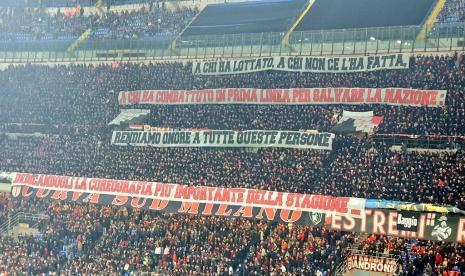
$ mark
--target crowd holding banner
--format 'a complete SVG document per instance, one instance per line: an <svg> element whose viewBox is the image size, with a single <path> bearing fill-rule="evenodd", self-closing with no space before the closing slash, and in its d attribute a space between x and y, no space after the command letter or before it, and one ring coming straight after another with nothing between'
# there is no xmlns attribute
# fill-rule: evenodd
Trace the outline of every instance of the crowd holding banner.
<svg viewBox="0 0 465 276"><path fill-rule="evenodd" d="M169 147L277 147L288 148L311 149L331 150L333 140L335 135L331 133L320 133L313 131L280 131L258 130L235 131L227 130L189 130L179 131L170 130L166 131L113 131L111 144L116 145L125 146L129 145L138 146Z"/></svg>
<svg viewBox="0 0 465 276"><path fill-rule="evenodd" d="M373 256L358 254L353 254L346 258L347 263L347 267L349 271L354 270L360 270L376 272L381 272L391 274L395 272L397 265L395 259L378 256Z"/></svg>
<svg viewBox="0 0 465 276"><path fill-rule="evenodd" d="M193 186L150 182L64 176L18 173L11 175L12 181L12 196L31 196L33 188L37 197L49 197L53 199L69 199L77 202L80 197L83 202L89 202L100 203L99 198L104 195L113 196L112 205L123 205L127 202L133 207L139 207L150 206L150 209L163 210L169 205L176 202L181 204L181 209L195 213L194 210L199 210L200 204L204 204L202 214L211 214L214 207L223 215L232 211L226 212L225 208L229 206L239 206L239 213L247 217L251 210L256 207L270 210L273 209L284 210L293 217L288 220L295 220L301 216L301 212L312 212L344 215L349 214L357 216L364 210L365 200L359 198L327 196L280 192L252 189ZM148 199L152 199L152 204L147 204ZM130 196L135 200L128 201Z"/></svg>
<svg viewBox="0 0 465 276"><path fill-rule="evenodd" d="M193 62L192 71L193 75L211 75L232 74L249 73L270 70L301 72L328 73L338 73L357 72L381 70L398 69L405 69L409 68L409 54L388 54L386 55L356 56L346 57L298 56L285 56L263 57L243 59L231 59Z"/></svg>
<svg viewBox="0 0 465 276"><path fill-rule="evenodd" d="M237 88L228 88L197 90L147 90L121 91L118 98L119 104L123 106L140 104L157 105L209 104L264 104L271 105L275 104L288 105L315 105L338 104L381 104L405 106L426 106L433 107L444 106L447 94L447 90L425 90L405 88L359 88L330 87L326 88L299 88L277 89Z"/></svg>
<svg viewBox="0 0 465 276"><path fill-rule="evenodd" d="M132 181L20 173L14 173L9 176L12 182L12 193L13 197L36 198L46 198L86 203L108 204L115 206L123 206L172 213L264 219L284 223L307 224L327 227L332 230L364 233L425 240L465 243L465 217L458 214L449 214L417 212L413 214L390 209L366 209L366 199L280 192L253 189L194 186L138 181Z"/></svg>
<svg viewBox="0 0 465 276"><path fill-rule="evenodd" d="M5 86L0 109L4 123L15 122L61 125L60 135L13 138L0 136L0 170L54 175L89 176L104 179L126 179L203 186L255 189L343 197L383 199L402 202L388 209L393 217L390 224L379 208L366 215L366 231L388 231L391 224L400 236L370 235L369 255L393 249L401 253L413 242L426 253L406 255L404 261L408 275L420 275L429 261L435 274L442 275L444 271L465 271L465 243L438 242L439 238L452 242L459 234L460 224L450 225L458 214L441 214L444 205L453 205L465 210L465 194L463 184L463 152L454 140L440 145L457 151L432 152L427 154L410 151L391 151L389 141L362 135L348 135L334 141L332 151L301 150L280 148L241 149L231 148L192 148L120 147L111 145L108 124L120 111L115 92L152 89L187 90L233 87L241 88L376 87L401 87L417 89L447 90L446 105L441 108L413 107L381 105L232 105L154 105L149 115L140 123L176 130L196 128L235 130L289 130L314 129L330 132L344 111L362 112L370 110L386 119L379 126L379 133L417 135L431 146L437 144L428 135L463 135L464 62L451 57L412 57L410 69L343 74L320 74L277 71L219 76L192 76L191 67L178 64L120 64L118 68L79 65L52 67L28 65L6 69L0 76ZM356 219L354 232L334 230L327 226L352 226L347 216L317 212L304 213L296 223L269 223L265 221L272 212L263 211L263 219L245 219L246 209L236 218L220 215L240 211L233 204L222 210L217 204L210 217L193 215L195 205L179 214L181 202L174 203L176 213L151 212L149 208L125 208L132 206L152 206L152 199L81 193L58 193L24 187L14 189L14 194L29 195L23 198L0 199L0 220L16 212L46 213L52 221L42 223L40 241L10 242L0 241L0 272L23 275L47 273L93 275L149 273L161 266L163 275L203 274L208 275L286 274L295 275L332 275L341 260L341 249L357 245L364 218ZM81 241L66 259L57 263L52 259L75 240ZM399 237L411 231L418 237L422 228L431 233L432 242ZM404 212L417 207L403 202L438 204L434 210L418 208L413 218ZM127 189L118 182L100 181L97 189ZM154 254L154 248L159 248L158 262L145 266L144 253ZM5 127L3 132L34 131L10 126ZM77 202L46 199L50 197L73 199L74 194ZM206 204L200 202L197 212L204 213ZM312 227L322 219L326 227ZM127 185L135 191L144 185ZM261 208L252 211L252 217L256 217ZM274 217L280 219L283 212L277 211ZM90 204L96 202L110 202L104 205ZM426 215L424 227L420 215ZM442 260L433 261L437 253Z"/></svg>

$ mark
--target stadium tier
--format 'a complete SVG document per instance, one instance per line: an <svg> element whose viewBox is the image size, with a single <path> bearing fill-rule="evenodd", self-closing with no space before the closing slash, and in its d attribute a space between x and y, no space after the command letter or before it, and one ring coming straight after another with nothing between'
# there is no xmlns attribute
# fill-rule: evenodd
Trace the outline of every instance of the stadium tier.
<svg viewBox="0 0 465 276"><path fill-rule="evenodd" d="M92 30L88 39L135 39L159 35L172 35L180 32L189 22L197 12L195 9L187 9L171 10L154 7L150 10L143 7L135 11L109 12L102 14L82 15L84 8L78 8L69 14L65 11L53 14L34 10L16 10L5 8L1 10L2 20L0 31L2 33L1 40L7 41L42 40L75 40L88 29Z"/></svg>
<svg viewBox="0 0 465 276"><path fill-rule="evenodd" d="M465 1L457 0L453 0L451 1L446 1L446 4L438 18L438 22L441 23L455 23L464 22L465 20Z"/></svg>
<svg viewBox="0 0 465 276"><path fill-rule="evenodd" d="M115 63L111 65L13 66L2 71L1 107L0 170L17 174L0 174L1 181L12 185L12 194L0 199L0 214L3 230L0 271L35 274L48 272L71 274L121 274L139 272L174 275L308 274L339 275L342 266L353 273L364 270L356 259L383 253L387 274L391 272L413 274L425 271L460 273L464 268L462 211L465 207L463 137L464 106L462 93L464 64L462 54L445 56L414 56L398 63L405 68L343 73L297 73L268 70L243 74L212 75L195 73L196 63L175 62L147 64ZM129 200L113 194L127 183L104 179L133 180L132 185L187 185L203 191L226 188L245 190L248 196L256 190L293 193L299 198L313 200L310 215L285 217L282 210L276 219L267 208L261 216L255 204L280 204L278 199L245 196L244 202L255 220L249 220L245 208L213 206L211 217L196 216L207 211L206 206L179 205L176 193L166 209L149 198ZM345 220L344 208L363 213L371 228L364 232L358 216ZM28 235L17 234L21 226L4 225L7 220L30 226ZM438 96L444 92L443 100L425 101L414 95L433 95ZM55 191L56 187L85 190L87 194ZM414 227L418 227L411 235L388 227ZM379 214L401 219L379 221ZM317 143L319 135L338 132ZM187 215L153 212L152 208ZM357 234L347 230L352 220ZM233 212L240 218L224 219ZM156 143L157 133L164 139Z"/></svg>
<svg viewBox="0 0 465 276"><path fill-rule="evenodd" d="M286 130L313 129L328 131L335 125L343 109L353 111L373 110L375 114L384 116L385 120L379 127L379 133L464 135L464 130L461 125L464 118L464 99L461 90L465 84L462 72L464 64L461 56L416 57L411 59L411 68L407 69L352 73L348 74L282 72L270 71L231 75L192 75L192 64L172 63L137 64L123 63L116 66L73 65L65 67L31 66L18 66L4 70L0 75L0 79L3 86L0 113L5 123L59 124L67 128L76 125L83 125L103 127L119 114L119 92L156 89L163 90L192 90L216 88L316 88L342 87L369 88L383 87L408 88L427 90L447 90L446 104L440 108L428 108L420 106L380 105L375 103L369 107L357 104L306 105L289 106L283 105L214 105L207 108L203 105L180 106L176 105L165 105L155 106L143 123L160 127L168 126L173 128L248 129ZM141 108L145 106L135 104L123 108ZM283 120L275 120L277 114L283 116ZM24 76L28 76L28 81L23 81Z"/></svg>

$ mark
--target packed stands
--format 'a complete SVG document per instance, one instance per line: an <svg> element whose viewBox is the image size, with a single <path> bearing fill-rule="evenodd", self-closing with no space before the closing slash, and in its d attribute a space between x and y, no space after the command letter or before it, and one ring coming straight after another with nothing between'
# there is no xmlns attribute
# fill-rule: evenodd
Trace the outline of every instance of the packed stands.
<svg viewBox="0 0 465 276"><path fill-rule="evenodd" d="M378 254L382 253L389 254L401 254L403 261L401 269L401 275L417 275L423 273L427 275L460 275L464 270L464 255L465 249L463 245L458 245L442 243L433 243L416 241L412 241L384 236L371 235L359 243L358 249L371 254Z"/></svg>
<svg viewBox="0 0 465 276"><path fill-rule="evenodd" d="M91 37L95 39L111 38L126 39L135 39L143 37L152 37L158 35L173 35L181 32L184 28L192 19L198 11L195 9L181 9L173 11L165 9L158 9L154 8L151 12L143 8L139 11L133 12L123 12L119 13L111 12L106 13L103 17L93 21L92 26L93 29Z"/></svg>
<svg viewBox="0 0 465 276"><path fill-rule="evenodd" d="M343 257L344 249L354 244L360 238L355 234L328 231L310 227L266 223L241 219L227 219L211 217L199 217L183 215L167 215L118 207L118 208L85 204L62 203L45 200L24 203L20 201L14 200L9 202L10 210L36 210L49 214L50 220L42 222L40 227L43 234L37 237L20 236L17 240L2 236L0 256L0 271L37 274L50 272L72 274L126 273L147 271L171 274L200 273L215 275L236 275L260 273L292 274L301 273L320 273L332 276L335 266ZM464 270L464 250L462 245L412 241L403 239L372 235L366 238L361 238L357 248L371 254L380 253L390 253L402 256L401 271L411 273L430 272L440 276L444 272L454 271L458 273ZM0 200L0 208L4 203Z"/></svg>
<svg viewBox="0 0 465 276"><path fill-rule="evenodd" d="M443 9L437 19L438 24L439 23L455 23L464 22L465 20L465 1L461 0L448 0L445 5Z"/></svg>
<svg viewBox="0 0 465 276"><path fill-rule="evenodd" d="M79 274L93 275L103 273L159 272L174 275L192 273L210 275L239 275L265 272L272 273L288 273L324 271L328 273L334 271L335 266L342 257L342 250L356 238L355 234L344 234L340 232L326 231L306 226L288 226L241 219L231 219L160 214L133 209L102 207L95 205L52 202L45 200L23 204L15 200L11 204L15 210L25 210L34 209L47 213L51 220L43 221L40 227L43 234L37 237L20 236L17 240L6 237L0 237L0 272L5 271L12 273L37 273L58 272L74 275Z"/></svg>
<svg viewBox="0 0 465 276"><path fill-rule="evenodd" d="M78 37L84 30L90 26L91 20L90 18L80 16L79 14L71 16L68 16L61 12L53 15L49 14L45 12L26 9L12 9L5 8L0 9L1 15L0 32L2 33L1 38L3 40L23 40L46 39L72 39Z"/></svg>
<svg viewBox="0 0 465 276"><path fill-rule="evenodd" d="M10 68L0 74L0 81L5 84L0 105L0 112L3 123L28 123L70 126L80 125L103 127L119 114L118 92L149 89L192 89L233 87L262 88L319 87L401 87L423 89L446 89L450 95L446 99L446 106L439 108L416 107L408 106L364 105L265 106L236 105L194 106L162 106L153 109L150 117L144 123L160 127L185 128L240 129L283 129L292 130L307 129L330 130L340 116L342 109L357 111L374 110L375 114L385 117L384 123L379 126L379 133L412 134L423 135L427 134L464 135L464 130L461 126L464 116L464 96L460 89L465 85L463 70L465 63L459 56L417 56L410 69L343 74L268 72L223 76L204 76L192 75L190 65L178 63L136 64L127 63L114 66L75 65L67 67L19 66ZM27 107L27 112L21 109L11 109L16 106ZM275 116L283 116L287 117L282 120L274 120ZM23 81L24 76L28 76L28 82Z"/></svg>
<svg viewBox="0 0 465 276"><path fill-rule="evenodd" d="M87 16L83 15L83 8L77 7L71 14L66 11L51 14L40 10L30 9L14 9L6 8L0 9L0 26L1 40L12 41L43 40L73 40L77 38L86 30L90 28L92 31L90 37L92 39L135 39L145 37L151 37L159 35L174 35L182 30L192 19L198 11L196 9L182 8L175 10L170 10L163 7L152 6L151 11L145 8L135 11L109 12L102 14L97 13Z"/></svg>
<svg viewBox="0 0 465 276"><path fill-rule="evenodd" d="M117 147L108 145L109 137L101 136L94 136L79 138L66 135L59 138L19 138L15 140L3 138L1 151L3 158L0 162L1 168L6 171L13 171L48 174L82 176L88 175L101 178L142 180L195 185L239 187L295 192L396 200L420 203L436 203L460 206L465 206L465 191L460 184L463 180L463 168L464 156L462 152L452 153L433 153L426 155L419 153L392 153L386 145L358 139L337 142L331 154L315 151L264 149L252 154L238 150L172 149Z"/></svg>

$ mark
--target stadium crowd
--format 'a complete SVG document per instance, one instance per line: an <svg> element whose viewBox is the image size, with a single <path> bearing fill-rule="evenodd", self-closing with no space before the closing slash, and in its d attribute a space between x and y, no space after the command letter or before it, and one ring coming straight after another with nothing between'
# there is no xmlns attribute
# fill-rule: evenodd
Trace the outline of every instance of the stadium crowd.
<svg viewBox="0 0 465 276"><path fill-rule="evenodd" d="M33 199L25 201L12 198L10 205L16 211L34 211L49 215L39 225L40 235L34 236L0 237L0 272L7 272L11 275L37 275L43 273L53 275L129 275L135 272L149 272L167 275L331 275L346 253L345 249L352 247L368 254L387 254L400 257L399 275L461 275L465 268L465 249L463 245L440 242L427 242L372 235L366 237L352 233L336 232L321 228L291 224L287 225L245 219L162 214L136 209Z"/></svg>
<svg viewBox="0 0 465 276"><path fill-rule="evenodd" d="M263 149L253 152L236 149L165 148L113 146L109 144L110 137L99 137L91 135L85 138L63 135L63 136L44 138L20 138L13 140L5 137L0 143L0 168L7 171L79 176L90 176L103 178L139 180L198 185L254 188L292 192L322 194L408 201L412 202L445 204L465 207L465 190L462 185L465 175L463 166L465 157L462 151L454 153L435 153L425 154L413 152L393 152L382 142L376 143L368 139L342 137L333 143L333 150L326 152L292 149Z"/></svg>
<svg viewBox="0 0 465 276"><path fill-rule="evenodd" d="M39 9L24 9L0 8L0 28L1 40L17 41L30 40L59 39L75 39L88 29L91 29L90 39L136 39L144 37L151 37L162 34L167 35L173 35L179 33L190 21L199 10L187 8L179 8L175 10L171 10L164 7L151 6L151 9L144 7L138 10L117 12L109 11L102 14L98 13L87 15L83 15L83 8L78 7L70 12L69 9L52 14Z"/></svg>
<svg viewBox="0 0 465 276"><path fill-rule="evenodd" d="M365 253L372 255L380 254L389 255L400 256L402 265L399 268L401 275L448 275L459 276L464 272L465 264L465 246L461 244L442 243L440 242L436 243L423 241L411 241L400 238L371 235L366 238L359 241L357 249Z"/></svg>
<svg viewBox="0 0 465 276"><path fill-rule="evenodd" d="M47 214L49 219L39 224L40 233L37 237L19 235L16 239L9 237L0 237L0 272L34 275L41 273L59 273L66 275L128 275L133 272L156 272L165 275L304 275L315 274L318 270L324 275L330 275L343 256L343 249L355 241L357 235L304 226L286 225L249 220L162 214L142 210L84 204L56 202L30 199L25 207L21 201L15 200L11 201L15 210L35 211Z"/></svg>
<svg viewBox="0 0 465 276"><path fill-rule="evenodd" d="M447 0L442 10L437 19L438 24L439 23L457 23L464 22L465 20L465 1L463 0Z"/></svg>
<svg viewBox="0 0 465 276"><path fill-rule="evenodd" d="M429 153L390 150L390 145L373 137L337 136L330 151L264 148L255 150L233 149L163 148L113 146L109 144L111 129L107 125L119 112L117 92L141 89L190 89L236 87L270 88L315 87L398 87L448 90L445 107L415 107L378 105L278 106L217 105L213 106L137 106L151 109L151 113L144 123L159 127L229 129L268 129L287 130L310 129L328 131L337 122L342 110L362 111L373 110L376 115L384 116L384 123L379 126L378 133L464 135L464 62L461 55L412 57L410 69L359 73L331 74L269 72L223 76L192 76L190 64L174 63L141 64L45 66L30 65L10 67L0 73L0 171L8 171L153 181L199 185L254 188L283 191L397 200L452 205L465 209L465 157L461 148L456 151ZM58 272L68 275L127 275L136 271L155 271L171 275L331 275L343 257L345 248L356 245L359 238L356 234L330 231L307 226L287 225L248 220L159 214L141 210L33 199L28 200L10 199L0 195L0 224L10 214L21 211L47 214L48 219L40 222L38 228L40 233L37 237L0 238L0 273L4 271L14 274ZM359 244L364 251L379 252L392 248L405 257L403 270L409 275L430 269L438 274L444 271L465 270L463 246L444 243L420 243L376 237Z"/></svg>
<svg viewBox="0 0 465 276"><path fill-rule="evenodd" d="M464 135L465 129L461 126L465 116L465 96L462 90L465 85L464 67L465 63L461 56L419 56L412 58L411 69L342 74L294 73L280 72L265 72L224 76L192 76L190 64L175 63L100 65L78 65L50 67L29 65L8 68L0 74L0 82L4 84L4 88L1 92L0 113L1 123L29 123L68 126L104 127L119 113L118 96L119 91L155 89L192 89L236 87L241 88L339 87L391 87L447 90L446 106L440 108L375 105L342 105L286 106L221 105L159 106L152 108L150 117L145 123L159 127L184 128L241 129L266 129L285 130L314 129L327 132L336 123L343 110L358 111L374 110L375 115L384 116L384 122L379 127L378 133ZM23 81L26 75L29 81Z"/></svg>

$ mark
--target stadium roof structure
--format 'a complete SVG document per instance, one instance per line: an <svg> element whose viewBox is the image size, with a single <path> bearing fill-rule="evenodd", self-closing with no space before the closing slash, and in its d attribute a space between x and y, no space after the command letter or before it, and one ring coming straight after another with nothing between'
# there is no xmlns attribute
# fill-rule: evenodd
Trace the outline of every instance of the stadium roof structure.
<svg viewBox="0 0 465 276"><path fill-rule="evenodd" d="M297 26L296 31L325 30L346 29L365 28L399 26L417 26L422 24L426 19L429 13L436 4L437 0L412 0L408 1L400 0L391 0L387 1L383 0L317 0L314 4L309 12L305 15Z"/></svg>
<svg viewBox="0 0 465 276"><path fill-rule="evenodd" d="M203 11L199 14L183 32L181 36L202 35L210 35L235 34L250 33L273 32L287 32L293 24L303 8L304 8L308 1L304 0L271 0L251 1L235 3L213 4L207 5Z"/></svg>

